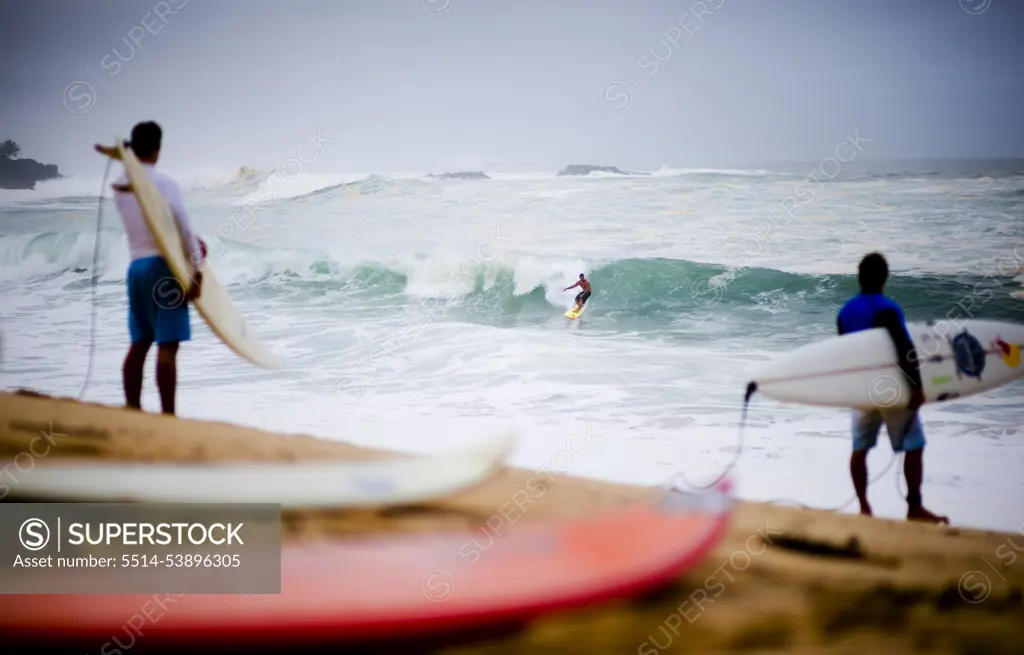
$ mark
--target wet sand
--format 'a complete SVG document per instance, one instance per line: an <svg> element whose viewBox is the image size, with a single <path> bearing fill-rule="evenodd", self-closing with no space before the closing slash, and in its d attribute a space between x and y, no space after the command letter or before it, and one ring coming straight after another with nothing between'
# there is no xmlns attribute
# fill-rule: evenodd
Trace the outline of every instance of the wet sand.
<svg viewBox="0 0 1024 655"><path fill-rule="evenodd" d="M444 653L609 653L649 655L655 653L1024 653L1024 511L1019 533L1004 533L871 518L758 503L738 502L730 531L702 566L658 594L630 601L619 601L549 616L513 633L439 649ZM11 485L18 467L45 466L59 459L78 458L147 462L239 460L376 459L396 454L302 435L285 435L225 423L182 419L36 395L1 393L0 464L9 465L3 484ZM482 524L537 472L506 467L481 485L429 506L366 512L288 512L283 522L284 538L377 531L413 531ZM650 490L557 475L512 528L542 518L593 513L644 495ZM47 450L37 436L52 433L45 457L24 454Z"/></svg>

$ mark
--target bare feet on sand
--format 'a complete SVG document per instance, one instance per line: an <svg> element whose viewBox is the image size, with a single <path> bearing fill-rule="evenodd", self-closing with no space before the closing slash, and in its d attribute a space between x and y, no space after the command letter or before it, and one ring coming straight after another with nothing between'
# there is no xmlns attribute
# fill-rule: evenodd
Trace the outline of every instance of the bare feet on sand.
<svg viewBox="0 0 1024 655"><path fill-rule="evenodd" d="M940 524L949 524L949 519L945 516L940 516L933 513L922 507L908 509L907 520L912 521L918 521L935 523Z"/></svg>
<svg viewBox="0 0 1024 655"><path fill-rule="evenodd" d="M866 516L872 516L872 511L870 505L863 501L860 505L860 514Z"/></svg>

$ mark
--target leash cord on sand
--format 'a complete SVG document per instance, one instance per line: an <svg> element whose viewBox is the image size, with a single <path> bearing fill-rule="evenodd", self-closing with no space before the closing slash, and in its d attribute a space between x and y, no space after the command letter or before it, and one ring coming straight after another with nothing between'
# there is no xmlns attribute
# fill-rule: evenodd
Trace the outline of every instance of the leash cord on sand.
<svg viewBox="0 0 1024 655"><path fill-rule="evenodd" d="M681 479L683 485L690 489L697 490L706 490L719 484L724 478L738 463L744 448L744 436L743 432L749 403L751 396L756 392L756 383L752 382L748 384L742 409L741 418L736 446L733 450L733 455L732 459L725 467L717 478L707 485L703 486L697 486L690 483L684 472L680 470L676 473L675 478Z"/></svg>
<svg viewBox="0 0 1024 655"><path fill-rule="evenodd" d="M706 486L697 486L690 483L683 471L677 472L673 480L680 479L687 488L694 490L706 490L719 484L722 480L738 463L744 448L744 430L748 407L751 399L757 389L757 382L750 382L747 387L744 398L736 447L733 450L733 457L716 479ZM858 499L855 492L847 501L837 507L814 507L789 498L776 498L765 501L774 504L784 504L793 505L805 509L813 509L825 511L841 511ZM884 477L901 455L894 452L889 462L879 474L868 480L868 487ZM900 489L899 480L897 476L897 489Z"/></svg>
<svg viewBox="0 0 1024 655"><path fill-rule="evenodd" d="M793 505L804 509L808 509L832 512L841 511L857 500L857 495L855 491L854 494L843 503L834 507L816 507L788 498L776 498L766 501L773 504L784 504ZM869 477L866 488L870 488L876 482L882 479L888 472L896 461L901 456L897 453L893 452L892 456L887 464L880 473L873 477ZM750 395L750 389L748 385L748 394L745 400L749 401ZM756 389L756 383L749 384Z"/></svg>
<svg viewBox="0 0 1024 655"><path fill-rule="evenodd" d="M96 296L99 274L98 267L99 263L104 192L113 160L108 158L100 190L97 213L96 228L91 274L90 290L91 296L90 304L91 308L90 323L89 354L86 375L77 399L81 401L90 381L94 364L96 345L96 325L97 307Z"/></svg>

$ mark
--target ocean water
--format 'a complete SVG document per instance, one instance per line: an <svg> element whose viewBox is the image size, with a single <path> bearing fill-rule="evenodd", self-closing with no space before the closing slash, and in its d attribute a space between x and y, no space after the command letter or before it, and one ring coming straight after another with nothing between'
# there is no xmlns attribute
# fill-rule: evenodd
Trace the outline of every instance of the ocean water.
<svg viewBox="0 0 1024 655"><path fill-rule="evenodd" d="M319 174L287 172L181 177L193 220L210 246L213 268L255 330L288 364L283 371L265 372L236 357L215 338L193 309L193 339L179 353L179 416L220 420L413 452L437 452L511 429L521 436L513 465L623 482L659 485L681 472L693 485L706 485L728 470L741 497L856 512L848 470L850 443L847 411L779 403L754 395L741 439L740 410L750 368L773 354L833 335L836 310L856 289L856 262L872 249L886 253L893 271L887 291L903 305L909 320L983 318L1024 323L1024 301L1010 297L1024 280L1024 162L914 162L865 164L855 161L836 168L823 163L752 170L658 170L646 175L495 174L490 180L437 180L418 174ZM36 191L0 191L0 330L3 338L0 389L26 388L111 404L123 403L119 368L128 342L124 282L128 258L119 218L105 193L102 229L95 232L100 180L72 178L39 185ZM929 443L926 455L925 505L961 525L1014 530L1024 523L1024 381L921 411ZM875 514L899 518L905 511L902 473L883 433L869 460ZM582 319L571 323L562 316L576 291L562 292L582 271L593 283L593 295ZM151 356L144 389L144 408L159 411ZM92 258L99 238L93 331Z"/></svg>

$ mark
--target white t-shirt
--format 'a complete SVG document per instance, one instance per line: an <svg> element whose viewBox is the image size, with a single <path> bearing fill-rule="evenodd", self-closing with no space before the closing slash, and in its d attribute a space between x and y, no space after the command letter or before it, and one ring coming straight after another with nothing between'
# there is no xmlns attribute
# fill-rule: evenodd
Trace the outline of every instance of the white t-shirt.
<svg viewBox="0 0 1024 655"><path fill-rule="evenodd" d="M134 194L130 192L120 192L115 190L114 201L122 219L127 236L129 252L131 260L160 255L152 234L143 217L141 209ZM200 261L199 244L190 222L181 191L177 183L167 175L155 169L152 164L142 163L143 167L156 188L169 203L180 231L183 236L183 246L190 261L195 262ZM127 176L123 173L113 184L123 185L128 183Z"/></svg>

